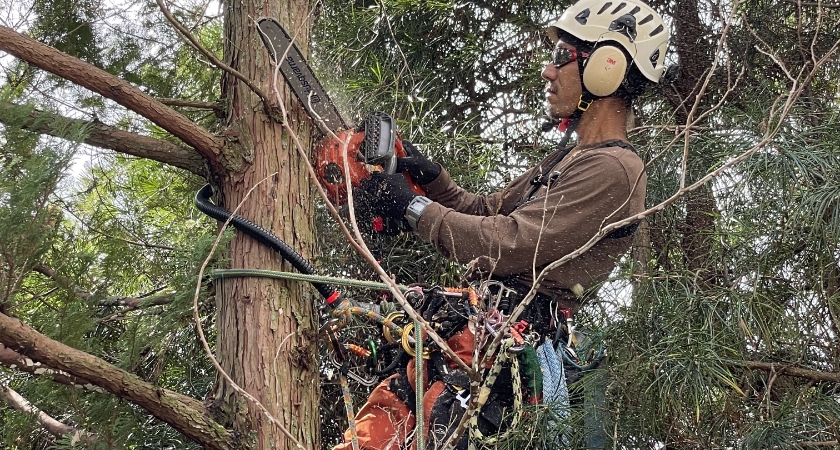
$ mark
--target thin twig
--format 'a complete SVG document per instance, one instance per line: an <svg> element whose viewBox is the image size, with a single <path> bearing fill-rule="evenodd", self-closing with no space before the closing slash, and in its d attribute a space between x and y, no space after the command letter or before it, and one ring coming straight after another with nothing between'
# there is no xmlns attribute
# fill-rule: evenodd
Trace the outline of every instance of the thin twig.
<svg viewBox="0 0 840 450"><path fill-rule="evenodd" d="M715 57L709 70L709 74L706 78L687 117L686 122L691 123L693 117L700 105L700 99L704 96L710 82L720 60L720 55L734 17L738 8L739 1L736 0L732 5L730 14L725 23L715 50ZM684 141L684 149L682 163L682 171L680 179L680 189L684 189L687 172L687 165L690 143L690 139L691 133L686 130Z"/></svg>
<svg viewBox="0 0 840 450"><path fill-rule="evenodd" d="M198 51L210 60L214 65L238 79L250 88L256 95L260 97L265 105L268 105L268 96L252 81L244 75L235 69L227 65L221 61L214 55L200 44L189 31L174 18L169 10L162 0L156 0L163 14L182 36Z"/></svg>

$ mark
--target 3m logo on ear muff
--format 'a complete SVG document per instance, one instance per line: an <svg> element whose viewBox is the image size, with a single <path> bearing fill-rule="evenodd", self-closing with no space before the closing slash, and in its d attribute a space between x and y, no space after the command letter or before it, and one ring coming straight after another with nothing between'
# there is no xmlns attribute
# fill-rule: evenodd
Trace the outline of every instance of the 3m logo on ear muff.
<svg viewBox="0 0 840 450"><path fill-rule="evenodd" d="M582 80L584 87L592 94L598 97L604 97L609 96L617 91L625 77L627 72L628 64L625 54L620 48L609 45L599 47L592 52L586 61L583 69Z"/></svg>

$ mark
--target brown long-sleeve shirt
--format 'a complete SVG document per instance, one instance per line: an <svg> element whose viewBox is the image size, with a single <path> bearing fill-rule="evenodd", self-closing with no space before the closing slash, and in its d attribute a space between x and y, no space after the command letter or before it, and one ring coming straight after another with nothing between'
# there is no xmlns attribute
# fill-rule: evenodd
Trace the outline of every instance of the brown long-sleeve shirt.
<svg viewBox="0 0 840 450"><path fill-rule="evenodd" d="M424 187L427 197L435 201L426 208L418 224L418 234L431 243L444 255L457 262L472 263L481 271L503 277L513 276L528 285L544 266L576 250L594 236L601 227L643 211L646 186L645 163L633 152L610 142L574 148L562 161L551 169L552 180L547 187L543 185L528 199L524 198L533 190L532 178L544 171L560 150L549 155L538 165L510 183L501 191L487 195L474 195L457 186L445 169L436 180ZM587 289L605 280L614 267L616 259L628 249L632 237L604 238L583 254L552 271L542 284L540 291L556 293L563 289L570 290L577 284Z"/></svg>

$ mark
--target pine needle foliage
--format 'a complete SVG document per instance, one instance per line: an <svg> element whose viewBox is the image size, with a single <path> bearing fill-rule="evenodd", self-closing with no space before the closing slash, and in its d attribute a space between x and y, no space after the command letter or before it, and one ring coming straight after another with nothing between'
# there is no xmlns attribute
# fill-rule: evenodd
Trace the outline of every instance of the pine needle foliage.
<svg viewBox="0 0 840 450"><path fill-rule="evenodd" d="M837 125L838 66L831 60L810 81L773 140L754 155L647 220L649 234L620 264L612 279L579 318L601 330L607 341L609 364L605 371L608 416L601 432L615 448L799 448L836 443L838 434L838 388L837 377L840 282ZM556 144L557 135L536 133L541 106L539 73L546 54L541 41L541 28L561 11L566 4L386 2L325 4L315 36L316 62L330 68L330 77L351 111L385 110L399 119L402 133L447 168L461 185L475 192L493 192ZM636 112L642 126L631 129L631 141L648 164L648 205L655 205L756 145L775 124L771 115L801 67L812 67L838 40L835 9L744 1L737 6L740 22L731 24L721 58L695 115L705 114L687 139L675 136L690 108L674 84L651 90L637 102ZM674 47L683 50L668 60L683 64L683 86L700 86L712 63L714 46L732 4L700 2L697 22L691 23L683 3L654 5L673 17ZM542 448L557 442L534 437L556 435L556 427L535 411L507 448ZM406 280L437 280L442 267L425 259L411 269L394 269ZM409 242L398 238L386 244L383 265L399 260ZM684 46L678 40L695 32L703 45ZM463 266L444 265L448 279L457 280ZM804 369L802 377L783 373L784 366ZM585 430L580 408L572 430ZM580 435L568 448L585 448L586 438ZM428 249L412 246L412 256ZM359 261L340 255L337 262Z"/></svg>

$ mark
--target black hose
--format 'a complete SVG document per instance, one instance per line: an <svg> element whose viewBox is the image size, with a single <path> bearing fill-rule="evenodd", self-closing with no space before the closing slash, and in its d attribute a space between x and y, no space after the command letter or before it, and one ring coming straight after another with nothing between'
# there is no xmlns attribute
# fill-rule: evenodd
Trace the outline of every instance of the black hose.
<svg viewBox="0 0 840 450"><path fill-rule="evenodd" d="M315 268L303 257L283 241L269 231L238 215L234 215L229 211L208 201L213 193L211 185L207 184L199 190L195 197L195 205L203 213L219 221L226 222L230 217L230 224L239 230L279 253L282 257L294 266L299 272L310 275L317 275ZM328 304L332 304L340 296L334 287L328 284L313 282L311 283L326 300Z"/></svg>

